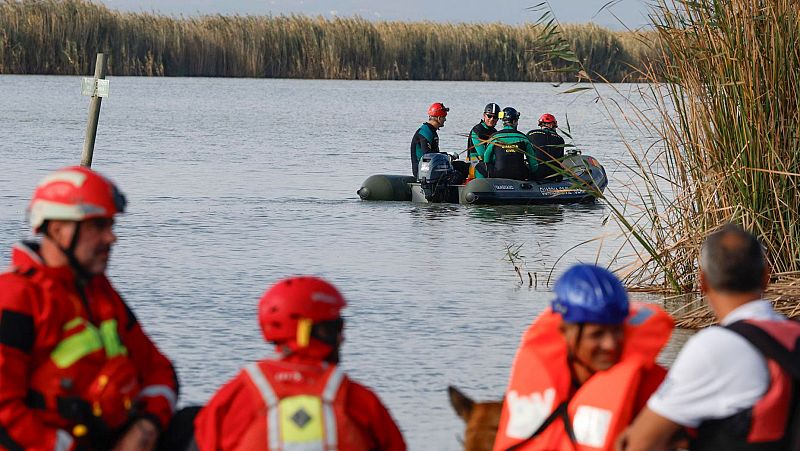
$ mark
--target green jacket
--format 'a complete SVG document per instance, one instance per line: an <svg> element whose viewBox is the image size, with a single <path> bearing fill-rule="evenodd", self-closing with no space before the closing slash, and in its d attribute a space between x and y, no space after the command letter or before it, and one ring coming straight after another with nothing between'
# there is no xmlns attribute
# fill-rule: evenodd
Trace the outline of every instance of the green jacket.
<svg viewBox="0 0 800 451"><path fill-rule="evenodd" d="M486 144L493 134L497 131L494 127L490 127L482 120L479 124L475 125L470 132L468 140L468 153L467 160L469 161L482 159L486 149Z"/></svg>
<svg viewBox="0 0 800 451"><path fill-rule="evenodd" d="M503 129L495 133L491 138L486 146L486 150L483 156L483 160L490 168L494 168L505 174L512 173L516 173L514 177L508 176L508 178L520 178L523 172L530 171L531 174L536 171L538 164L533 146L527 136L517 130L512 126L506 125ZM513 168L509 165L515 165L524 164L523 161L527 164L527 171L523 168ZM490 169L490 178L492 175L492 170Z"/></svg>

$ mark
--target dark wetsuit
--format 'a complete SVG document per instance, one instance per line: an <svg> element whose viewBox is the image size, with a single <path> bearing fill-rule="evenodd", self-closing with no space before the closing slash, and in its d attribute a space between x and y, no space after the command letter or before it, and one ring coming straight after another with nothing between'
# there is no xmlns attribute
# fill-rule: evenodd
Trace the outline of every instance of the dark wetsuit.
<svg viewBox="0 0 800 451"><path fill-rule="evenodd" d="M482 119L481 122L474 126L471 131L468 138L468 146L467 161L477 160L482 160L486 149L486 144L491 137L497 130L493 127L488 126Z"/></svg>
<svg viewBox="0 0 800 451"><path fill-rule="evenodd" d="M540 181L546 179L547 182L557 182L562 180L562 175L557 170L549 165L558 166L556 162L561 160L564 155L564 139L557 133L555 129L545 128L532 130L528 132L528 136L534 148L536 158L539 164L533 176L534 180Z"/></svg>
<svg viewBox="0 0 800 451"><path fill-rule="evenodd" d="M484 155L484 163L480 163L477 168L479 176L483 176L521 180L527 180L537 170L537 163L532 145L527 136L508 125L491 137ZM481 167L485 167L485 175L483 171Z"/></svg>
<svg viewBox="0 0 800 451"><path fill-rule="evenodd" d="M427 153L439 153L439 139L436 129L428 123L424 122L413 136L410 148L410 154L412 166L412 173L416 178L418 175L418 164L423 155Z"/></svg>

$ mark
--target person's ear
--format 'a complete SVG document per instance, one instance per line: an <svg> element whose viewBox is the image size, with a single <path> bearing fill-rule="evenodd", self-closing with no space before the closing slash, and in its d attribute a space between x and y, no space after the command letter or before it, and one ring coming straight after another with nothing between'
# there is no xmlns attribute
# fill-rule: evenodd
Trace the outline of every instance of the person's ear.
<svg viewBox="0 0 800 451"><path fill-rule="evenodd" d="M702 269L700 269L699 274L699 289L701 294L705 295L708 289L708 284L705 273L704 273Z"/></svg>
<svg viewBox="0 0 800 451"><path fill-rule="evenodd" d="M50 220L52 221L48 221L46 237L60 245L65 246L68 244L67 237L71 237L75 226L76 228L76 223L69 221Z"/></svg>
<svg viewBox="0 0 800 451"><path fill-rule="evenodd" d="M766 291L768 285L770 280L771 274L771 269L769 264L766 264L762 275L761 286L761 292Z"/></svg>

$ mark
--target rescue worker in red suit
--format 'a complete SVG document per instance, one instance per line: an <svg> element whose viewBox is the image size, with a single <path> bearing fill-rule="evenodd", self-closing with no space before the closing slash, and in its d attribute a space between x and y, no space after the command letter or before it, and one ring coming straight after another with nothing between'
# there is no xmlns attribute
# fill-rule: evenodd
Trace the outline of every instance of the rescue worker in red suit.
<svg viewBox="0 0 800 451"><path fill-rule="evenodd" d="M116 236L113 231L114 216L125 209L125 198L110 181L88 168L70 167L52 173L43 179L36 189L29 207L29 218L34 231L42 235L41 243L23 242L13 247L11 269L0 276L0 446L10 450L57 450L92 449L149 450L154 448L161 432L167 428L175 410L178 386L175 372L170 362L147 337L134 315L104 275Z"/></svg>
<svg viewBox="0 0 800 451"><path fill-rule="evenodd" d="M664 311L654 305L629 303L626 291L618 279L607 270L591 265L579 264L568 269L554 285L555 297L550 308L540 315L524 335L513 364L494 446L494 450L613 450L614 439L630 422L662 380L666 371L655 363L658 353L667 342L674 323Z"/></svg>
<svg viewBox="0 0 800 451"><path fill-rule="evenodd" d="M203 451L226 450L345 450L349 451L372 450L405 450L406 446L399 430L386 408L371 390L349 379L338 365L340 344L343 340L343 320L339 313L346 305L343 297L334 286L318 278L305 276L288 278L277 283L264 294L259 303L259 322L266 340L275 344L280 357L276 359L266 359L249 365L216 393L195 419L195 438L197 447Z"/></svg>
<svg viewBox="0 0 800 451"><path fill-rule="evenodd" d="M630 427L618 438L617 449L624 451L672 449L676 443L682 444L688 435L688 449L702 451L706 450L761 451L800 449L800 323L789 320L774 310L771 302L762 298L770 279L770 271L763 248L755 236L735 224L727 224L709 236L701 247L699 266L699 286L720 325L700 330L688 340L676 358L665 380Z"/></svg>

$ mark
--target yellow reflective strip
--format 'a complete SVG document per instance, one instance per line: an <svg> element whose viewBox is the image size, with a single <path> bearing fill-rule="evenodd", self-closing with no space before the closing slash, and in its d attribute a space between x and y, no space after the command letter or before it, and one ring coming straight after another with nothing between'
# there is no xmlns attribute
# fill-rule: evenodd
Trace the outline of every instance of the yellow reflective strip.
<svg viewBox="0 0 800 451"><path fill-rule="evenodd" d="M62 369L70 366L83 357L103 348L103 343L96 329L89 324L86 324L86 329L79 333L69 337L61 341L52 352L50 357L58 368Z"/></svg>
<svg viewBox="0 0 800 451"><path fill-rule="evenodd" d="M282 399L279 403L280 431L283 443L289 444L294 443L322 442L324 435L324 425L322 419L322 401L319 397L307 395L299 395Z"/></svg>
<svg viewBox="0 0 800 451"><path fill-rule="evenodd" d="M100 333L106 352L107 357L111 358L120 355L127 355L127 349L122 343L118 333L117 324L117 320L111 319L102 322L100 326Z"/></svg>
<svg viewBox="0 0 800 451"><path fill-rule="evenodd" d="M63 331L67 331L76 327L77 327L85 322L84 318L79 317L77 317L68 322L63 326Z"/></svg>

